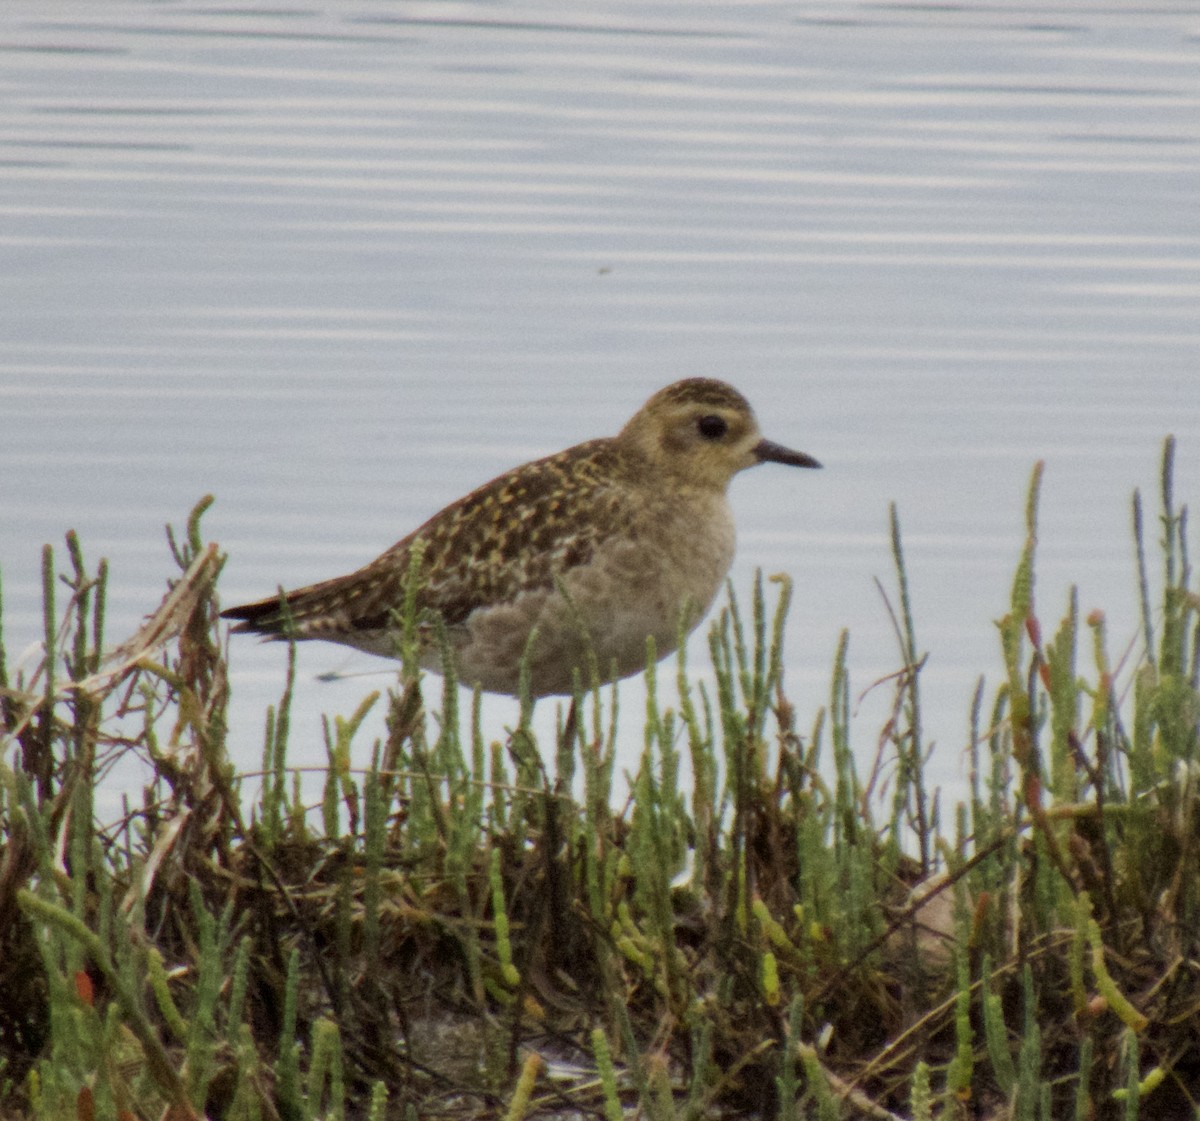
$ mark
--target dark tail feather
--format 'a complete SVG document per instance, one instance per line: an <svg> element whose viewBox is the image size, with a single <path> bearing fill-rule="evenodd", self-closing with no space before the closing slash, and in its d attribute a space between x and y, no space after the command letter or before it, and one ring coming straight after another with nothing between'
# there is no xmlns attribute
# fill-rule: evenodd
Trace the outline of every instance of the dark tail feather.
<svg viewBox="0 0 1200 1121"><path fill-rule="evenodd" d="M234 632L256 634L278 639L323 639L345 641L357 632L387 629L391 624L391 602L404 591L381 579L369 582L364 592L361 572L285 592L281 587L274 596L257 601L228 608L221 613L223 618L235 620Z"/></svg>
<svg viewBox="0 0 1200 1121"><path fill-rule="evenodd" d="M221 617L237 621L231 633L250 633L276 638L286 638L289 632L296 630L292 613L288 608L287 597L282 592L272 597L250 603L227 608L221 612ZM297 633L296 638L303 637Z"/></svg>

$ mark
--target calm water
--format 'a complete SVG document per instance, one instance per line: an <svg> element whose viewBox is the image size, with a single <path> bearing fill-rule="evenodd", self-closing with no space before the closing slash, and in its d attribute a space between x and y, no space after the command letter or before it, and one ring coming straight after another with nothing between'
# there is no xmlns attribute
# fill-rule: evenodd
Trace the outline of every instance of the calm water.
<svg viewBox="0 0 1200 1121"><path fill-rule="evenodd" d="M1153 493L1162 437L1179 436L1179 494L1200 499L1200 16L1193 4L724 4L349 3L319 7L5 0L0 15L0 552L8 640L14 656L39 634L39 548L71 527L112 564L111 637L123 637L158 600L169 567L161 528L209 491L219 498L205 529L230 552L223 592L230 603L359 566L452 498L517 462L617 428L651 391L682 375L725 376L752 398L768 435L821 458L821 474L763 467L733 484L741 537L734 584L746 590L758 565L796 577L787 678L805 724L823 699L839 630L849 626L856 691L897 665L876 575L891 586L886 510L896 501L904 527L939 777L957 785L973 681L999 671L992 620L1004 611L1031 466L1046 459L1039 609L1052 627L1075 581L1084 607L1108 610L1116 645L1135 634L1128 496L1135 485ZM317 713L348 710L384 677L323 686L316 673L377 669L374 660L317 644L302 650L296 760L319 761ZM262 709L282 681L281 650L235 642L234 740L245 766L258 760ZM857 740L869 755L883 708L872 696L861 710ZM499 700L486 713L494 735L514 714ZM625 688L622 703L636 724L637 687ZM692 664L707 673L702 641Z"/></svg>

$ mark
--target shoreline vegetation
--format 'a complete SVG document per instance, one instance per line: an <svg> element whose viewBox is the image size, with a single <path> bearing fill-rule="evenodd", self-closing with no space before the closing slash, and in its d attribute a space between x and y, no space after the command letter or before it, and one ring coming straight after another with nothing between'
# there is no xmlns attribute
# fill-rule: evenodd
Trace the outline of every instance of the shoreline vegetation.
<svg viewBox="0 0 1200 1121"><path fill-rule="evenodd" d="M871 751L853 750L844 636L821 712L798 714L783 693L780 651L790 589L786 579L758 580L746 611L731 598L711 626L712 678L696 684L676 659L649 670L644 749L625 804L614 806L615 704L610 689L584 689L553 743L534 742L528 702L500 740L483 733L478 704L416 671L412 645L394 688L325 723L328 767L319 804L305 804L287 758L294 657L280 702L267 713L261 773L237 775L225 754L228 668L215 588L224 557L200 536L204 499L169 545L179 570L164 601L137 633L106 654L103 560L93 571L70 533L64 573L49 546L44 552L45 660L12 676L0 657L0 1117L25 1119L321 1119L720 1118L1037 1121L1200 1118L1200 601L1187 555L1187 512L1172 495L1173 440L1166 440L1157 521L1133 498L1144 653L1133 667L1110 662L1102 613L1034 602L1039 465L1029 486L1026 542L999 627L1000 684L973 697L969 800L947 810L925 785L918 647L894 509L899 661L891 716ZM134 755L150 776L116 821L98 820L92 792L116 760ZM354 739L371 707L387 708L387 736L372 745ZM694 788L681 793L676 778L686 764Z"/></svg>

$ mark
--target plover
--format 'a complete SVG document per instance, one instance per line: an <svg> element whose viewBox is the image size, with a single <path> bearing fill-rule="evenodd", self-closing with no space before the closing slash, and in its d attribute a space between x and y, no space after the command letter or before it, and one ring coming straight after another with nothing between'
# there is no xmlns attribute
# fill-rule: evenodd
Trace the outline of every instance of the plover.
<svg viewBox="0 0 1200 1121"><path fill-rule="evenodd" d="M414 571L414 548L421 544L414 601L420 624L420 657L423 667L439 673L444 667L433 616L441 617L461 682L491 692L517 694L522 657L527 657L532 696L572 693L578 671L587 687L590 654L603 681L645 670L649 636L659 657L667 656L706 614L731 566L736 538L726 490L735 473L767 461L808 468L821 466L814 458L763 438L750 405L738 391L718 379L690 378L669 385L652 396L615 437L592 440L504 473L444 509L366 566L349 574L285 593L286 613L278 595L225 610L223 616L238 621L233 631L300 640L323 639L398 658L407 585Z"/></svg>

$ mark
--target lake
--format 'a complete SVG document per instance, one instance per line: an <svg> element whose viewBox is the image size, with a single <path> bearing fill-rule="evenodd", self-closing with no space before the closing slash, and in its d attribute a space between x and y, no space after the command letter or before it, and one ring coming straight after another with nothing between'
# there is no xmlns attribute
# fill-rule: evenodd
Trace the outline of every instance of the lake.
<svg viewBox="0 0 1200 1121"><path fill-rule="evenodd" d="M654 389L685 375L721 376L748 395L768 436L823 460L822 473L763 466L732 485L741 542L732 582L747 594L756 568L789 572L797 584L785 666L802 728L827 697L830 660L846 627L855 695L899 664L889 616L874 578L893 588L887 508L899 507L924 670L926 732L936 743L934 777L960 791L970 697L979 674L1001 675L993 620L1006 610L1032 464L1045 459L1038 602L1044 630L1056 627L1074 582L1083 608L1108 611L1114 655L1138 635L1129 493L1140 486L1153 513L1163 436L1178 436L1177 494L1200 499L1200 16L1193 4L591 3L184 4L7 0L0 10L0 558L10 661L40 634L40 546L78 529L89 557L111 559L110 638L122 639L159 600L170 567L162 531L209 491L218 497L204 528L229 554L222 590L228 604L352 570L454 498L516 463L617 429ZM301 650L293 762L321 762L318 713L351 711L386 663L316 643ZM259 761L263 707L282 687L283 650L235 639L231 747L247 769ZM868 762L887 706L879 689L862 702L855 737ZM485 712L489 736L501 736L516 707L499 698ZM620 694L638 751L638 684ZM693 672L710 674L702 633L690 647ZM328 670L376 674L328 685L314 679Z"/></svg>

